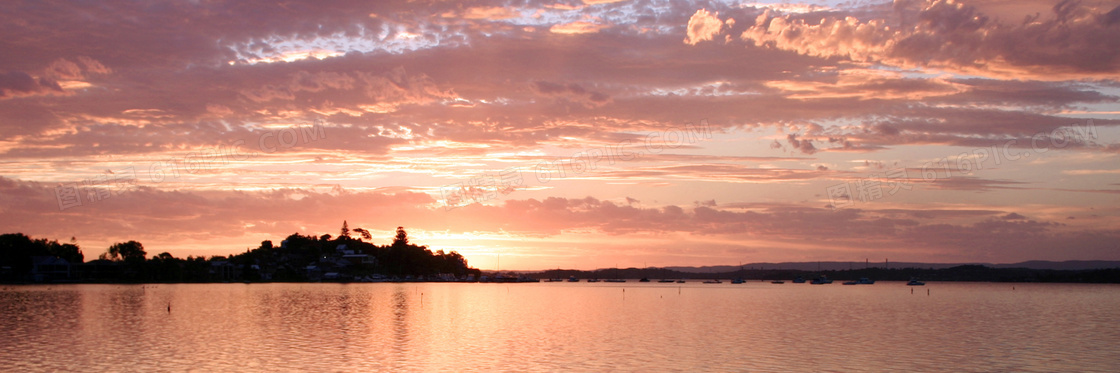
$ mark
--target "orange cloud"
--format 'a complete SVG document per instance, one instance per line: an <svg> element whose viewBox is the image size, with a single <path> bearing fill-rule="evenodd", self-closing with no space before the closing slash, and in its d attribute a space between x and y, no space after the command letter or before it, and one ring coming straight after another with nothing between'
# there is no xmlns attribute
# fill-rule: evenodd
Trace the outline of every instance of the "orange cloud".
<svg viewBox="0 0 1120 373"><path fill-rule="evenodd" d="M1050 15L1030 14L1021 22L1006 23L985 15L981 9L963 2L948 0L926 0L896 3L893 13L880 14L881 18L862 21L853 16L826 16L822 18L807 18L798 14L776 15L768 9L756 18L754 25L741 34L740 38L757 46L774 48L817 57L839 57L861 62L877 62L903 67L930 67L963 73L996 77L1024 77L1046 80L1063 80L1091 75L1114 79L1120 60L1120 38L1100 37L1113 34L1120 21L1120 6L1111 9L1071 2L1062 2L1052 7ZM1093 56L1089 58L1068 58L1068 56Z"/></svg>
<svg viewBox="0 0 1120 373"><path fill-rule="evenodd" d="M513 18L519 16L519 13L509 8L497 6L491 7L483 7L472 7L467 9L461 13L461 17L465 19L480 19L499 20Z"/></svg>
<svg viewBox="0 0 1120 373"><path fill-rule="evenodd" d="M604 25L583 21L578 21L569 23L550 26L550 32L561 34L578 34L597 33L601 30L610 27L609 25Z"/></svg>
<svg viewBox="0 0 1120 373"><path fill-rule="evenodd" d="M705 9L700 9L690 17L687 27L687 36L684 42L690 45L695 45L702 41L709 41L719 34L723 26L723 22L718 17L718 12L710 13ZM729 22L734 23L730 19Z"/></svg>

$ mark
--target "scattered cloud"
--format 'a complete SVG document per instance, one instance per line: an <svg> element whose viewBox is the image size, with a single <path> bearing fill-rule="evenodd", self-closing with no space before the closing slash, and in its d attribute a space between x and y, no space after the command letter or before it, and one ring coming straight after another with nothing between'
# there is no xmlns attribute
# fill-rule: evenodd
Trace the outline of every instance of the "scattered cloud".
<svg viewBox="0 0 1120 373"><path fill-rule="evenodd" d="M936 260L1026 257L1116 258L1098 243L1113 236L1118 211L1102 208L1115 198L1120 60L1120 7L1106 2L929 0L836 3L832 5L654 1L533 2L380 2L284 3L177 2L155 7L141 3L0 4L0 51L8 52L0 65L0 168L5 226L41 236L144 239L163 245L184 245L191 231L217 232L205 245L242 245L298 231L333 230L341 215L367 217L370 224L533 238L533 249L559 251L549 238L581 243L606 234L602 247L622 253L652 247L665 254L684 244L792 259L907 247ZM106 203L59 211L52 187L131 167L143 175L162 162L184 164L229 147L248 157L221 166L194 170ZM903 169L916 184L912 191L852 207L825 209L826 187L880 175L888 169ZM510 169L520 170L526 183L512 194L450 210L439 207L441 186L483 181ZM622 150L639 156L601 160L595 172L577 172L575 155ZM958 161L983 166L918 184L926 163L955 168ZM712 135L684 144L666 140L688 123L704 122ZM556 167L554 181L536 180L543 166ZM310 125L322 136L289 142ZM1043 206L1010 208L1014 200L1044 201ZM689 260L719 261L711 251ZM303 212L287 217L280 205Z"/></svg>
<svg viewBox="0 0 1120 373"><path fill-rule="evenodd" d="M687 27L687 36L684 42L690 45L695 45L700 42L713 40L714 37L720 33L724 23L718 17L718 12L710 13L705 9L700 9L690 17Z"/></svg>
<svg viewBox="0 0 1120 373"><path fill-rule="evenodd" d="M767 10L756 18L754 24L740 35L741 39L757 46L775 48L818 57L837 57L859 62L875 62L901 67L932 67L985 76L1030 76L1036 79L1065 79L1076 74L1105 77L1113 75L1120 57L1120 42L1113 38L1100 39L1099 35L1115 33L1117 24L1110 15L1117 12L1120 6L1063 1L1053 5L1049 12L1029 15L1024 18L1003 20L990 17L968 1L936 0L898 1L891 8L870 13L864 21L853 15L838 14L815 17L794 13L780 14ZM1063 58L1072 55L1092 56L1092 58Z"/></svg>
<svg viewBox="0 0 1120 373"><path fill-rule="evenodd" d="M42 78L35 78L25 72L17 71L13 71L5 73L0 73L0 99L25 96L56 93L62 93L63 89L57 82Z"/></svg>
<svg viewBox="0 0 1120 373"><path fill-rule="evenodd" d="M601 30L611 26L584 21L576 21L571 23L557 24L550 27L550 32L560 34L582 34L597 33Z"/></svg>

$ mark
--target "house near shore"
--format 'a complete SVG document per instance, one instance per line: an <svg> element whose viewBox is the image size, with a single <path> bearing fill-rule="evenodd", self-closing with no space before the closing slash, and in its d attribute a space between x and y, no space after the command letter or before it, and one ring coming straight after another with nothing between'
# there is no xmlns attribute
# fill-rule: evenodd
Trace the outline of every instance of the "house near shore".
<svg viewBox="0 0 1120 373"><path fill-rule="evenodd" d="M34 256L32 259L32 267L31 274L33 282L65 282L71 280L71 264L65 259L53 256Z"/></svg>

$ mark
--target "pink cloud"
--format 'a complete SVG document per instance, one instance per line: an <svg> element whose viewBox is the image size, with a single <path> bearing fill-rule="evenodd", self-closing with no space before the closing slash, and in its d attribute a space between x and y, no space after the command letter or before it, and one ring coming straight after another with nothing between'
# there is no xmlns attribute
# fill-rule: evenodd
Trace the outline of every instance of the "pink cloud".
<svg viewBox="0 0 1120 373"><path fill-rule="evenodd" d="M610 27L609 25L600 24L584 21L577 21L573 22L553 25L549 29L550 32L560 34L582 34L597 33L601 30Z"/></svg>
<svg viewBox="0 0 1120 373"><path fill-rule="evenodd" d="M687 45L695 45L700 42L713 40L714 37L720 33L724 23L718 17L718 12L710 13L705 9L700 9L690 17L687 27L687 36L684 41Z"/></svg>
<svg viewBox="0 0 1120 373"><path fill-rule="evenodd" d="M1120 146L1115 138L1116 37L1120 9L1095 3L912 1L827 8L788 6L751 7L683 2L627 2L580 4L478 2L467 6L444 2L290 2L283 4L245 2L0 5L5 56L0 66L0 169L4 175L3 226L41 236L87 238L101 243L128 238L163 247L242 246L296 232L333 232L342 218L373 227L416 226L419 231L519 235L541 250L560 253L560 240L575 248L605 236L602 252L634 256L645 250L690 262L716 261L731 255L847 255L857 252L902 252L934 258L1062 256L1043 247L1069 248L1068 255L1105 256L1114 211L1086 211L1087 206L1104 206L1117 193L1108 174L1066 174L1062 170L1111 169ZM824 183L865 179L877 163L902 167L916 178L926 160L980 149L1036 154L1026 159L915 186L916 192L859 210L821 208ZM429 191L492 171L555 161L571 169L573 154L620 144L649 154L482 204L444 210ZM203 170L92 205L59 211L53 192L56 181L73 182L124 165L144 166L239 142L251 160ZM657 153L646 151L646 137L703 119L709 121L713 137ZM292 146L261 149L261 138L276 146L277 131L320 123L324 136ZM1061 201L1038 209L1062 209L1060 216L1010 208L998 203L1008 191L1040 201ZM1071 125L1085 125L1090 116L1100 137L1057 139ZM974 241L937 237L955 230L967 232ZM199 241L196 232L214 232L215 241ZM1033 153L1038 140L1050 151Z"/></svg>
<svg viewBox="0 0 1120 373"><path fill-rule="evenodd" d="M1111 15L1119 10L1067 1L1054 5L1049 14L1027 15L1026 19L1000 20L991 18L967 2L940 0L896 2L892 11L873 15L871 19L862 21L853 15L826 16L818 20L795 14L777 15L767 12L757 17L754 25L742 33L741 38L758 46L766 46L819 57L840 57L863 62L878 62L905 67L933 66L981 75L1010 76L1028 74L1037 79L1062 79L1079 74L1107 77L1115 74L1119 54L1115 39L1103 40L1097 36L1112 33L1116 24ZM1068 58L1064 56L1093 56L1084 58Z"/></svg>

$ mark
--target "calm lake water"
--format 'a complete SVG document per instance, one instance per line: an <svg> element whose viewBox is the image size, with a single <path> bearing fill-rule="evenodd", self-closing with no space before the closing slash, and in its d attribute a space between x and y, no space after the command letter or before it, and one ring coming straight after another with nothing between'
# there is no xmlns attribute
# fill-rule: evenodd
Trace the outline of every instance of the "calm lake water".
<svg viewBox="0 0 1120 373"><path fill-rule="evenodd" d="M901 283L884 282L859 286L752 283L742 284L670 284L631 282L623 283L460 284L456 283L79 285L0 286L0 371L587 371L1117 371L1120 367L1120 285L934 283L912 289Z"/></svg>

